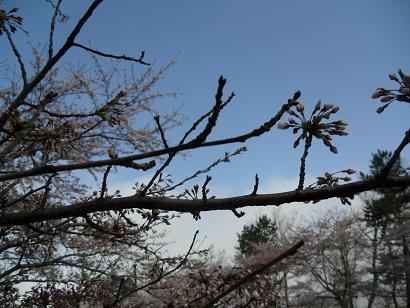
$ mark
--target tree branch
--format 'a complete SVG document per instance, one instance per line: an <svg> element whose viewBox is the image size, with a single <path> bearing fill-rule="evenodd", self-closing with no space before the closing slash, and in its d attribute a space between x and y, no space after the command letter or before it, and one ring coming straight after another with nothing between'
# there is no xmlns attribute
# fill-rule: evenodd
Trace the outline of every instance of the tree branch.
<svg viewBox="0 0 410 308"><path fill-rule="evenodd" d="M23 85L26 86L27 82L27 75L24 63L21 55L14 43L13 39L12 39L10 31L5 27L1 29L6 33L6 36L13 51L16 57L20 67L21 75L23 81Z"/></svg>
<svg viewBox="0 0 410 308"><path fill-rule="evenodd" d="M49 42L48 53L49 59L51 59L53 55L53 49L54 37L53 39L55 29L56 19L59 13L59 8L61 4L62 0L58 0L58 1L54 9L54 14L51 21L50 26Z"/></svg>
<svg viewBox="0 0 410 308"><path fill-rule="evenodd" d="M399 146L396 149L390 159L384 167L376 177L382 179L387 177L394 164L400 156L400 154L405 147L410 143L410 129L408 130L407 130L403 139Z"/></svg>
<svg viewBox="0 0 410 308"><path fill-rule="evenodd" d="M275 264L286 258L295 254L300 247L304 245L304 241L301 240L281 254L277 256L267 263L261 266L247 275L237 282L235 283L226 290L220 294L211 301L207 303L204 307L213 307L217 302L237 289L242 285L255 278L257 275L262 273L269 268Z"/></svg>
<svg viewBox="0 0 410 308"><path fill-rule="evenodd" d="M111 58L119 60L123 60L130 61L145 65L151 65L143 60L145 55L145 51L142 51L140 56L138 59L136 58L123 55L120 56L106 53L87 47L81 44L73 42L72 46L81 48L94 54L104 57Z"/></svg>
<svg viewBox="0 0 410 308"><path fill-rule="evenodd" d="M184 144L149 152L116 158L105 160L91 161L80 163L65 165L49 165L36 167L28 170L24 170L0 175L0 182L3 181L51 173L84 169L99 167L110 165L123 165L131 161L138 160L160 156L166 154L174 153L191 149L221 145L247 141L247 140L261 135L270 131L271 128L279 121L283 114L293 106L298 103L290 99L289 102L283 105L277 114L258 128L248 133L235 137L202 143L202 144L193 143L192 141Z"/></svg>
<svg viewBox="0 0 410 308"><path fill-rule="evenodd" d="M11 111L17 108L22 104L26 98L33 90L43 79L47 74L54 66L65 54L72 46L76 37L80 32L82 28L98 6L102 3L103 0L94 0L87 10L78 22L64 44L56 54L50 59L47 62L41 70L34 77L31 82L25 85L23 89L17 97L1 115L0 118L0 128L2 128L6 122Z"/></svg>
<svg viewBox="0 0 410 308"><path fill-rule="evenodd" d="M345 184L330 188L316 189L309 189L270 194L246 195L228 198L212 199L208 199L205 203L202 199L192 200L133 196L101 200L99 198L92 200L71 205L25 212L4 214L0 218L0 226L6 226L23 225L36 222L73 217L80 217L90 213L114 210L115 211L134 208L145 209L155 209L188 213L194 212L221 210L230 210L248 206L262 206L273 205L278 206L286 203L328 199L335 197L339 198L349 196L374 189L406 186L410 186L410 176L401 176L399 177L388 177L382 181L375 178Z"/></svg>

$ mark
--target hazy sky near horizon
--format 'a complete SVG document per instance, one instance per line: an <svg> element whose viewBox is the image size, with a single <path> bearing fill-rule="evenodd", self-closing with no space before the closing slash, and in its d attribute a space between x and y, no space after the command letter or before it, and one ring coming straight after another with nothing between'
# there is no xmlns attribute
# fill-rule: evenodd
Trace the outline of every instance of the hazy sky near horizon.
<svg viewBox="0 0 410 308"><path fill-rule="evenodd" d="M143 49L146 53L145 59L159 68L175 58L177 62L159 83L160 90L179 90L182 95L159 102L159 109L170 110L178 107L188 117L181 127L167 133L171 143L177 141L184 129L212 106L218 79L221 74L227 78L226 95L233 91L237 94L233 102L221 115L219 123L209 140L240 135L267 121L295 91L301 89L301 100L310 111L318 99L333 103L342 109L333 118L347 120L349 136L334 139L340 154L334 155L317 142L312 148L307 165L307 173L310 179L329 171L351 168L366 171L369 163L370 154L380 148L392 150L398 145L410 123L410 108L403 103L395 103L382 114L374 112L379 104L369 96L379 86L396 87L386 76L400 68L410 75L410 0L388 0L335 1L323 0L299 1L295 0L281 1L210 0L206 1L157 1L106 0L101 4L78 37L79 42L97 49L118 54L139 55ZM301 148L294 150L292 146L294 139L291 132L274 129L268 134L247 142L248 152L233 158L231 163L222 165L209 173L214 177L210 186L217 198L252 192L255 173L259 174L264 193L296 188ZM270 209L246 209L247 215L239 220L231 213L209 213L199 222L186 218L175 222L174 231L170 233L178 247L188 247L194 229L199 228L202 236L209 236L204 244L214 244L217 249L227 249L230 255L238 232L244 223L254 219L256 214ZM29 37L20 32L15 35L19 46L26 46L29 41L36 46L43 46L47 42L49 21L51 11L46 1L4 0L3 5L7 7L19 7ZM178 157L168 170L177 180L209 165L227 151L233 151L243 144L188 152L187 157ZM91 1L73 0L63 2L62 10L71 17L68 23L57 26L56 38L58 46ZM110 178L111 185L126 191L132 183L148 176L128 170L122 170ZM304 218L320 208L320 204L314 207L304 206L292 207ZM86 54L70 53L63 60L78 63L90 60ZM4 51L5 39L0 38L0 62L6 60L10 53ZM326 201L327 206L341 206L338 200ZM409 149L402 154L409 163ZM204 182L202 177L187 186ZM136 72L144 70L142 66L135 66ZM30 58L27 47L24 58Z"/></svg>

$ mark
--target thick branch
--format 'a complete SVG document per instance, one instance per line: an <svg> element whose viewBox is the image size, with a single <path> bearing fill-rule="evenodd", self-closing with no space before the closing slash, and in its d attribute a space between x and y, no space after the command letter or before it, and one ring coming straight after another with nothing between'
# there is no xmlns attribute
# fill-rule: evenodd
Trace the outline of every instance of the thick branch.
<svg viewBox="0 0 410 308"><path fill-rule="evenodd" d="M394 164L400 156L400 154L405 147L410 143L410 129L408 130L407 130L403 139L399 146L397 147L392 156L388 162L385 166L380 172L377 176L381 179L387 177L391 170Z"/></svg>
<svg viewBox="0 0 410 308"><path fill-rule="evenodd" d="M388 177L383 181L372 179L354 182L330 188L320 189L310 189L291 191L272 194L246 195L228 198L214 199L210 199L205 202L201 199L193 200L133 196L101 200L98 198L94 200L56 208L38 209L32 212L25 212L6 214L0 217L0 226L7 226L22 225L42 221L72 217L81 217L89 213L113 210L118 211L124 209L138 208L141 209L155 209L188 213L193 212L220 210L230 210L248 206L262 206L273 205L278 206L285 203L323 200L335 197L346 197L366 191L382 188L410 186L410 176L401 176L399 177Z"/></svg>

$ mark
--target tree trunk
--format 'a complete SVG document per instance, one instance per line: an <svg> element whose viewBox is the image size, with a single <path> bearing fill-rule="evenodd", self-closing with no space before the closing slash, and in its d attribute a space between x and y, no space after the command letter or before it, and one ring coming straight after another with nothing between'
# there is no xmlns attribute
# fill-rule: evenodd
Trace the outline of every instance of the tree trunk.
<svg viewBox="0 0 410 308"><path fill-rule="evenodd" d="M285 304L286 308L290 307L289 306L288 288L287 278L287 274L285 271L283 274L283 286L284 290Z"/></svg>
<svg viewBox="0 0 410 308"><path fill-rule="evenodd" d="M377 257L378 249L377 237L378 233L378 228L376 225L373 229L373 235L372 244L373 248L372 253L372 269L373 277L371 289L368 303L367 308L371 308L373 305L374 300L376 296L376 292L378 285L378 274L376 268Z"/></svg>
<svg viewBox="0 0 410 308"><path fill-rule="evenodd" d="M402 235L403 252L404 262L405 279L406 283L406 298L407 308L410 308L410 258L409 247L408 247L406 235Z"/></svg>
<svg viewBox="0 0 410 308"><path fill-rule="evenodd" d="M393 276L392 288L391 293L392 298L394 305L395 308L399 308L399 306L397 300L396 291L398 276L397 270L392 251L391 244L388 240L387 243L390 259L392 260Z"/></svg>

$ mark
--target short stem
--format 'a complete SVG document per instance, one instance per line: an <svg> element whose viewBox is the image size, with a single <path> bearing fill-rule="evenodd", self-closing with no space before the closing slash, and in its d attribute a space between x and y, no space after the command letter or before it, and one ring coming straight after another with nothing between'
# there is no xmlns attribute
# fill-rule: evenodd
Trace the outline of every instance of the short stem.
<svg viewBox="0 0 410 308"><path fill-rule="evenodd" d="M310 146L311 148L312 140L312 136L308 133L306 137L305 142L304 152L301 158L301 163L300 167L299 180L298 190L302 190L304 186L305 174L305 170L306 160L308 153Z"/></svg>

